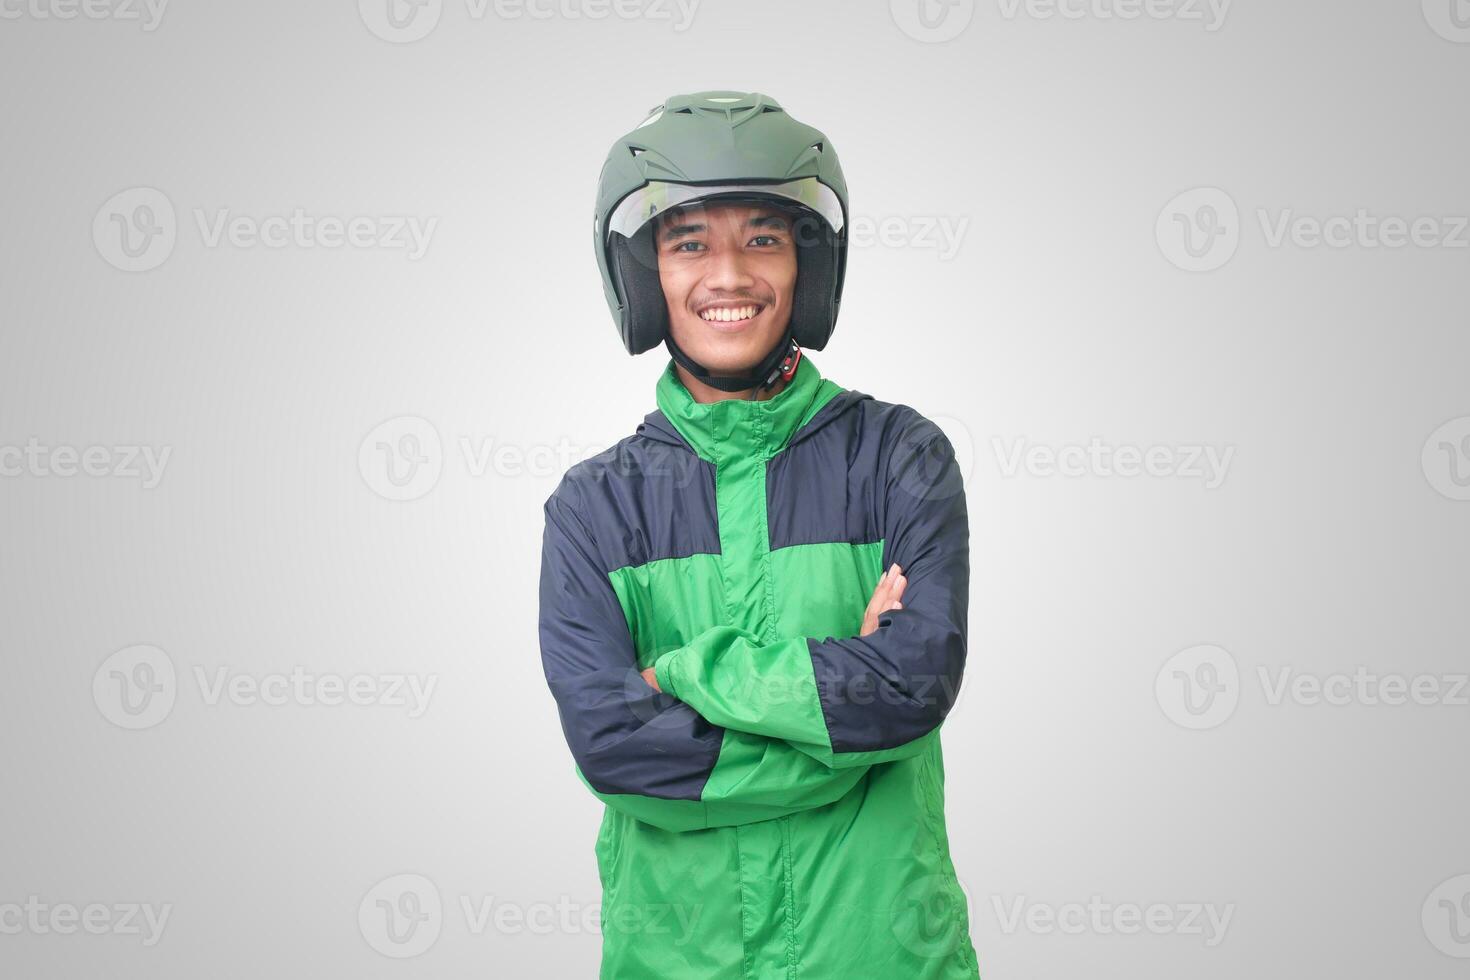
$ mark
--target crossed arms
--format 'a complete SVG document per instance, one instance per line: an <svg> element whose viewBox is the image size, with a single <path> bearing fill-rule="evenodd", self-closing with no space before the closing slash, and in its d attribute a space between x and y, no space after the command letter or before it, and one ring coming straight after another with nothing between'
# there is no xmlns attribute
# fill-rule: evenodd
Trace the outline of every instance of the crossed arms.
<svg viewBox="0 0 1470 980"><path fill-rule="evenodd" d="M879 519L888 571L872 593L858 637L789 637L767 642L734 626L713 626L640 673L628 624L582 515L586 512L579 485L566 480L546 502L540 592L540 633L543 665L579 775L607 805L666 830L683 831L763 820L836 801L855 786L870 766L918 755L929 748L958 691L965 659L968 598L968 523L962 483L952 448L938 428L924 420L895 448L886 469Z"/></svg>

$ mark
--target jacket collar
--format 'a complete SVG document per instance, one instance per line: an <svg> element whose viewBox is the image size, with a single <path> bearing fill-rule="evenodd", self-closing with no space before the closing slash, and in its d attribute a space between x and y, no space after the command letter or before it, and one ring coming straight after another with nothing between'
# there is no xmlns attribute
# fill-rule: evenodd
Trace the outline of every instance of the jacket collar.
<svg viewBox="0 0 1470 980"><path fill-rule="evenodd" d="M810 358L803 353L794 377L776 396L760 402L735 397L710 403L697 403L679 379L672 358L658 379L655 392L658 410L647 415L636 431L640 434L661 441L684 445L706 460L717 462L722 458L759 454L769 459L793 441L803 438L858 401L871 396L844 389L822 376Z"/></svg>

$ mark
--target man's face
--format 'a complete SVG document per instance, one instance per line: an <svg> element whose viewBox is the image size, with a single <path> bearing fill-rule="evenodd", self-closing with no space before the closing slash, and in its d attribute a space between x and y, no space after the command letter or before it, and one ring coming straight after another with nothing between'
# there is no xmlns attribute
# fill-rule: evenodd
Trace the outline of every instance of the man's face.
<svg viewBox="0 0 1470 980"><path fill-rule="evenodd" d="M659 217L655 228L658 268L675 343L695 360L715 373L739 374L755 366L779 340L790 320L797 270L796 250L789 218L779 209L758 205L715 203L670 211Z"/></svg>

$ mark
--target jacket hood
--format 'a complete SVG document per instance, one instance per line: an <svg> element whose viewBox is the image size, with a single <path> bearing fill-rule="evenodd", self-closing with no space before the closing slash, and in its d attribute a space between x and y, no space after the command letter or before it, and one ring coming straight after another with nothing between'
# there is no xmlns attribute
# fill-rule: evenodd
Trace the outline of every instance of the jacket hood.
<svg viewBox="0 0 1470 980"><path fill-rule="evenodd" d="M804 351L795 376L776 396L760 402L734 398L707 403L697 403L679 379L671 358L656 385L657 410L649 413L635 430L637 435L682 447L707 460L759 452L771 457L790 444L801 441L872 396L840 386L824 377Z"/></svg>

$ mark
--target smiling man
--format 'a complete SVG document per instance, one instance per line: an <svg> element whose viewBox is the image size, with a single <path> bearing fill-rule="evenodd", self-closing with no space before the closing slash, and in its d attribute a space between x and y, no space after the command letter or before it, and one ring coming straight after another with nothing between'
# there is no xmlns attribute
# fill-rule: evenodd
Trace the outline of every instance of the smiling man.
<svg viewBox="0 0 1470 980"><path fill-rule="evenodd" d="M966 656L969 555L966 501L952 447L939 428L910 407L881 401L823 378L802 348L823 349L835 327L845 268L848 216L845 182L831 141L759 93L711 92L671 98L613 146L602 171L593 233L606 294L627 351L636 355L662 342L672 357L655 388L656 409L617 446L570 469L546 503L540 590L542 663L580 779L606 806L595 851L604 892L602 978L744 980L857 977L911 980L978 977L965 901L950 858L945 822L940 727L957 695Z"/></svg>

